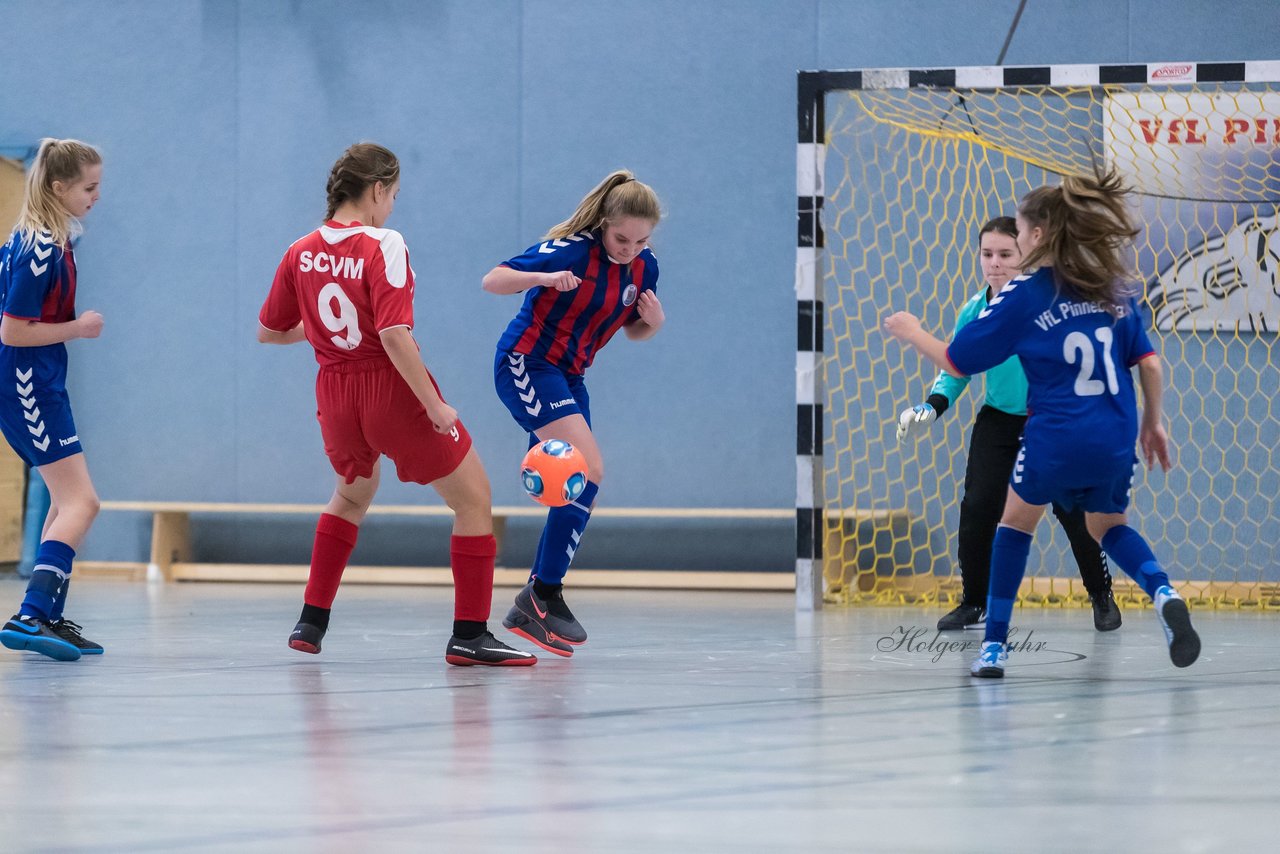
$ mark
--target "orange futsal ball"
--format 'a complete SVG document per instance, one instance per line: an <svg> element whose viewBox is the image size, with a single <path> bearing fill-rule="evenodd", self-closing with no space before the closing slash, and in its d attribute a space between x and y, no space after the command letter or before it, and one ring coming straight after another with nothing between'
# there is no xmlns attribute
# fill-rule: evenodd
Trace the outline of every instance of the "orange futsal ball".
<svg viewBox="0 0 1280 854"><path fill-rule="evenodd" d="M521 478L525 491L533 500L546 506L557 507L567 505L581 495L587 483L587 467L582 455L569 443L555 438L538 444L529 450L522 463Z"/></svg>

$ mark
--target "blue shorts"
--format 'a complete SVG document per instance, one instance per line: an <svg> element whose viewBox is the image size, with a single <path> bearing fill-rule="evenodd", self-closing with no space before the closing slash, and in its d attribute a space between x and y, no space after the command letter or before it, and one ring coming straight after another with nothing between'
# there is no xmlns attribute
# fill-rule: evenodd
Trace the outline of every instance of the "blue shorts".
<svg viewBox="0 0 1280 854"><path fill-rule="evenodd" d="M32 467L41 467L83 451L76 429L68 396L65 389L47 390L37 388L31 381L31 371L27 370L0 382L0 430L14 451Z"/></svg>
<svg viewBox="0 0 1280 854"><path fill-rule="evenodd" d="M521 427L531 434L547 424L571 414L581 414L590 427L590 403L583 375L567 374L554 365L535 357L498 350L494 366L495 386L499 397Z"/></svg>
<svg viewBox="0 0 1280 854"><path fill-rule="evenodd" d="M1039 506L1055 503L1069 511L1078 508L1086 512L1101 513L1124 513L1129 505L1131 485L1138 460L1133 455L1127 464L1122 461L1097 463L1083 462L1078 459L1034 460L1027 454L1025 442L1019 450L1010 482L1012 489L1028 504Z"/></svg>

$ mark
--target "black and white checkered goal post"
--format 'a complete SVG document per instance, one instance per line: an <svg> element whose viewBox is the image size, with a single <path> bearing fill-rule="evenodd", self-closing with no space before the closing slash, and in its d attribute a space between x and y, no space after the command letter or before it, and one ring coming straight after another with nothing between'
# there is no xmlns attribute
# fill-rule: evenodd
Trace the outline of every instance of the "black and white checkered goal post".
<svg viewBox="0 0 1280 854"><path fill-rule="evenodd" d="M949 548L921 533L930 527L952 531L959 500L935 478L912 479L917 472L939 473L937 458L962 459L964 444L957 427L924 450L893 448L885 436L899 408L925 378L903 368L880 340L877 315L887 306L917 305L945 318L968 288L971 235L985 218L1004 212L1027 190L1065 174L1085 174L1104 159L1133 188L1142 228L1136 259L1170 374L1165 417L1181 437L1180 467L1199 491L1176 479L1156 481L1136 507L1158 545L1184 566L1216 567L1196 594L1214 601L1253 601L1260 581L1272 582L1267 567L1244 567L1221 544L1267 539L1275 521L1243 497L1268 490L1278 471L1263 435L1274 432L1272 339L1280 325L1275 272L1280 262L1280 181L1275 170L1280 144L1280 61L800 71L798 75L796 300L797 334L796 604L799 612L819 609L826 594L847 600L944 602L958 582ZM1211 363L1230 382L1215 381L1202 365ZM1240 443L1233 423L1260 440ZM1216 533L1187 541L1190 526ZM1204 417L1205 412L1233 412L1233 419Z"/></svg>

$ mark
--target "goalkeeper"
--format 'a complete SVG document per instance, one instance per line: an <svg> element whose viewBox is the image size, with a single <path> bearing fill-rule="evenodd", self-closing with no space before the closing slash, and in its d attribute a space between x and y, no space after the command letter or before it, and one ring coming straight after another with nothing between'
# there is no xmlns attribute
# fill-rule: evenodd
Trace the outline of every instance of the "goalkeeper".
<svg viewBox="0 0 1280 854"><path fill-rule="evenodd" d="M1016 355L985 373L985 403L976 416L971 435L959 521L958 552L963 591L961 603L938 621L938 630L955 630L984 625L992 547L1027 416L1028 382ZM1121 626L1121 615L1112 595L1112 582L1105 558L1096 540L1087 532L1083 510L1068 511L1055 504L1052 509L1067 536L1093 607L1095 629L1108 632ZM980 265L986 286L965 304L958 315L953 335L980 313L1003 287L1020 272L1016 225L1013 217L998 217L987 222L979 231ZM970 377L956 378L942 371L934 383L926 402L904 410L897 421L898 442L922 433L953 404L969 383Z"/></svg>

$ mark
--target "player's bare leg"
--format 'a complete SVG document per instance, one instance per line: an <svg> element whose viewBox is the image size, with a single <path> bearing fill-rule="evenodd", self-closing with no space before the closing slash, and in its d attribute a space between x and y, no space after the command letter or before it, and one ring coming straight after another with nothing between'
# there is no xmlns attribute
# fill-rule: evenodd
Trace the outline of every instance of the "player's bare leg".
<svg viewBox="0 0 1280 854"><path fill-rule="evenodd" d="M493 534L490 481L474 446L454 471L447 476L433 482L432 486L455 514L452 533L456 536L484 536Z"/></svg>
<svg viewBox="0 0 1280 854"><path fill-rule="evenodd" d="M535 432L539 440L558 439L568 442L582 454L588 468L588 479L598 486L604 479L604 462L601 452L590 427L582 415L575 413L545 424Z"/></svg>
<svg viewBox="0 0 1280 854"><path fill-rule="evenodd" d="M478 454L473 446L454 471L431 484L455 514L450 550L451 565L455 586L455 616L452 635L446 647L446 662L460 666L527 666L536 663L536 656L512 648L496 639L488 630L487 621L492 605L494 566L497 548L493 532L490 483Z"/></svg>
<svg viewBox="0 0 1280 854"><path fill-rule="evenodd" d="M40 467L39 472L50 492L51 505L42 536L42 540L55 539L77 549L99 511L100 502L88 472L87 464L83 453L74 455Z"/></svg>
<svg viewBox="0 0 1280 854"><path fill-rule="evenodd" d="M380 461L374 463L371 475L367 478L358 477L348 484L343 477L338 476L334 492L326 506L324 512L341 518L355 525L359 525L363 520L376 494L380 481Z"/></svg>

